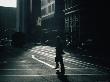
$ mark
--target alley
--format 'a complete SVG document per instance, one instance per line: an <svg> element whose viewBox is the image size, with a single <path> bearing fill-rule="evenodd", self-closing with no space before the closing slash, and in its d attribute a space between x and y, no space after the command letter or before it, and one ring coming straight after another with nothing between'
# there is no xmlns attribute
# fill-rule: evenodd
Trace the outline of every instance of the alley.
<svg viewBox="0 0 110 82"><path fill-rule="evenodd" d="M20 53L19 56L14 57L4 58L4 59L0 61L0 82L100 82L101 81L105 82L109 82L110 79L108 77L109 71L105 70L104 70L99 66L89 62L87 62L78 57L75 57L75 54L64 51L66 53L63 56L63 58L65 66L65 75L63 76L58 76L56 73L55 68L54 70L55 64L55 60L54 62L55 54L55 47L39 45L40 46L35 46L31 48L28 49L24 49L24 52Z"/></svg>

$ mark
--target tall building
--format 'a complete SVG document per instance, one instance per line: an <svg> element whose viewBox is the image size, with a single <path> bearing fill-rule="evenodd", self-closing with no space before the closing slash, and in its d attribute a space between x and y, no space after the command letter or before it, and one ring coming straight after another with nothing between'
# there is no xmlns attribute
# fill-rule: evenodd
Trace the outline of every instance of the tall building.
<svg viewBox="0 0 110 82"><path fill-rule="evenodd" d="M41 11L42 15L41 13L42 17L42 22L43 34L44 38L45 36L44 41L46 40L50 40L55 41L55 37L58 35L63 33L64 27L64 19L63 21L64 17L64 14L63 16L64 12L63 13L64 6L63 8L64 4L64 0L41 0Z"/></svg>
<svg viewBox="0 0 110 82"><path fill-rule="evenodd" d="M65 10L64 8L65 16L65 32L67 44L74 46L72 47L77 47L78 44L80 40L80 7L79 9L80 4L79 0L65 0Z"/></svg>
<svg viewBox="0 0 110 82"><path fill-rule="evenodd" d="M64 8L65 14L65 31L66 39L67 43L71 45L73 47L71 48L79 49L77 48L84 49L86 51L92 52L91 53L95 51L96 47L96 35L97 37L96 32L96 4L95 0L88 0L90 1L86 0L81 1L79 0L65 0L65 10Z"/></svg>
<svg viewBox="0 0 110 82"><path fill-rule="evenodd" d="M55 11L55 0L41 0L41 6L42 18L44 18L49 16L54 15Z"/></svg>
<svg viewBox="0 0 110 82"><path fill-rule="evenodd" d="M43 28L42 34L43 32L42 37L43 41L50 40L52 40L56 34L55 35L56 32L55 19L54 15L55 17L55 0L41 0L41 10L42 24L42 30Z"/></svg>
<svg viewBox="0 0 110 82"><path fill-rule="evenodd" d="M41 1L39 0L17 0L17 19L16 26L17 32L22 32L26 34L26 35L30 37L30 39L37 40L38 36L38 32L41 33L39 32L40 24L39 26L38 21L41 17L41 8L40 10L41 6Z"/></svg>
<svg viewBox="0 0 110 82"><path fill-rule="evenodd" d="M32 39L34 41L40 41L41 35L41 28L42 30L41 25L41 0L30 0L30 18L29 23L30 21L29 25L30 24L28 28L28 33L31 33L29 35L31 40Z"/></svg>

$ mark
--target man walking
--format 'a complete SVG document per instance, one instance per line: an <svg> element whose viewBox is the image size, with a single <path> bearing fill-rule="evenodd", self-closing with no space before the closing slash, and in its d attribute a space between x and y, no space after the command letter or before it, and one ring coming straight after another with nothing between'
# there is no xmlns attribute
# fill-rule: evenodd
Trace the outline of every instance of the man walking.
<svg viewBox="0 0 110 82"><path fill-rule="evenodd" d="M65 72L65 70L63 60L62 54L64 54L63 51L63 41L60 36L56 36L58 37L55 39L57 39L56 44L56 55L55 59L56 65L55 69L59 68L60 65L61 68L61 73L64 74Z"/></svg>

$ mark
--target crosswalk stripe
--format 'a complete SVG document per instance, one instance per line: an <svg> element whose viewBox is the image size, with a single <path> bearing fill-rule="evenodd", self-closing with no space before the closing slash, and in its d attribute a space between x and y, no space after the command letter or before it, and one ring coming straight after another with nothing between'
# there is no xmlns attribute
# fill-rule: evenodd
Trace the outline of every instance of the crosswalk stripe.
<svg viewBox="0 0 110 82"><path fill-rule="evenodd" d="M85 69L83 70L87 69L96 70L95 68L71 68L67 67L64 69L73 70L80 70ZM39 69L0 69L0 71L4 71L8 70L12 71L17 70L15 71L20 70L41 70ZM46 70L46 69L45 68L45 70ZM48 69L47 68L47 70L48 70Z"/></svg>
<svg viewBox="0 0 110 82"><path fill-rule="evenodd" d="M0 71L7 71L5 70L9 71L13 71L22 70L24 71L25 70L40 70L38 69L0 69Z"/></svg>
<svg viewBox="0 0 110 82"><path fill-rule="evenodd" d="M43 75L0 75L0 77L32 77L45 76L56 76L58 74L45 74ZM108 75L106 74L66 74L64 75L71 76L95 76L104 75Z"/></svg>

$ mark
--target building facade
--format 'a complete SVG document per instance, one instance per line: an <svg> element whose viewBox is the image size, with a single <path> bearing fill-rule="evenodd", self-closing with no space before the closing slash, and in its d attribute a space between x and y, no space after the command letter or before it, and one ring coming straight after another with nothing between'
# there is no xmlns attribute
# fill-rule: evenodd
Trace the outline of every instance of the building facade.
<svg viewBox="0 0 110 82"><path fill-rule="evenodd" d="M75 48L78 46L80 39L80 7L79 9L80 4L79 0L65 0L65 10L64 8L65 16L65 29L66 41L68 45L70 45Z"/></svg>
<svg viewBox="0 0 110 82"><path fill-rule="evenodd" d="M59 0L61 1L57 0L41 0L41 5L42 21L42 28L46 31L48 32L44 32L48 40L51 36L61 35L63 38L63 39L67 41L67 44L71 45L75 47L77 47L78 44L80 40L80 12L79 14L80 10L79 8L80 4L79 0ZM50 35L49 33L50 31Z"/></svg>
<svg viewBox="0 0 110 82"><path fill-rule="evenodd" d="M55 0L41 0L41 11L42 25L42 41L44 42L50 40L52 40L56 34L55 35L56 30L55 23L55 16L54 18L55 14Z"/></svg>
<svg viewBox="0 0 110 82"><path fill-rule="evenodd" d="M94 0L87 1L87 0L80 1L78 0L65 0L65 10L64 8L65 16L65 32L66 40L67 44L71 46L72 49L83 49L81 50L90 52L90 54L93 54L96 50L96 35L97 37L96 30L96 4Z"/></svg>
<svg viewBox="0 0 110 82"><path fill-rule="evenodd" d="M61 1L57 0L41 0L41 8L42 22L43 33L43 37L46 37L42 39L44 39L44 41L48 40L53 41L55 41L55 37L63 32L64 28L64 21L63 18L64 20L64 15L62 13L64 8L61 6L64 6L64 3L61 3L65 1L63 0L59 0Z"/></svg>
<svg viewBox="0 0 110 82"><path fill-rule="evenodd" d="M39 36L40 31L39 33L40 27L40 23L38 25L38 21L41 22L39 20L41 17L41 8L40 10L41 5L41 1L39 0L17 0L17 14L16 18L17 16L16 25L16 30L17 32L21 32L26 34L30 40L37 40L40 35Z"/></svg>
<svg viewBox="0 0 110 82"><path fill-rule="evenodd" d="M42 13L42 18L43 18L53 15L55 12L55 0L41 0L41 13L42 11L41 15Z"/></svg>

